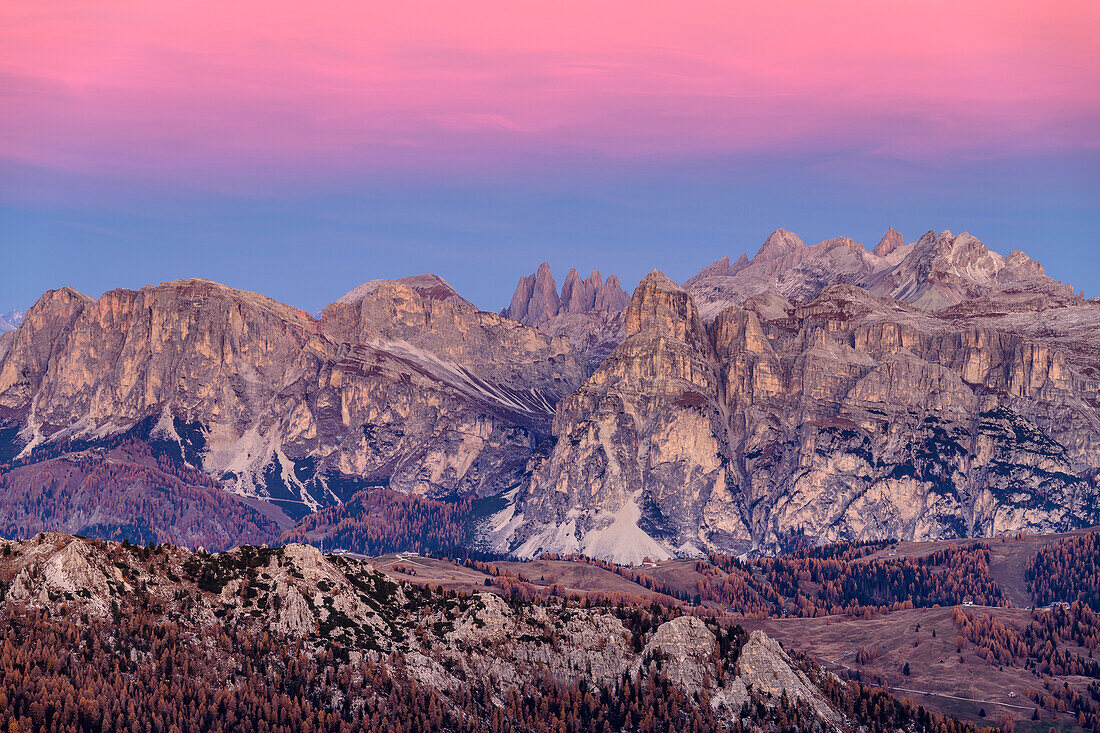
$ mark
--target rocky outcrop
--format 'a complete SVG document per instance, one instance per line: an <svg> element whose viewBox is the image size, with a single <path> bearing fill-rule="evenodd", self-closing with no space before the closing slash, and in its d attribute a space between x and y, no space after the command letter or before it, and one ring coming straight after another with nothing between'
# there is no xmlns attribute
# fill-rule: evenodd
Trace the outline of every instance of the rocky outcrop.
<svg viewBox="0 0 1100 733"><path fill-rule="evenodd" d="M321 553L315 548L293 544L278 548L244 547L216 555L164 545L146 548L49 533L21 542L0 542L0 613L14 625L27 622L29 608L43 609L52 617L81 614L85 636L103 631L88 648L124 656L134 671L158 664L161 646L132 641L116 631L122 617L140 613L154 620L162 631L200 648L222 668L255 674L231 655L229 644L206 642L221 635L260 639L269 654L291 649L299 661L323 656L335 676L351 675L361 664L387 666L387 695L391 685L416 685L438 694L436 705L452 705L464 715L499 716L509 696L555 684L578 686L595 706L602 690L615 691L620 684L662 679L660 690L681 692L677 721L697 705L726 723L742 718L743 705L775 707L783 696L814 711L799 720L854 729L776 642L757 630L747 637L738 626L661 609L600 607L572 599L514 602L489 592L445 593L382 574L368 561ZM484 682L485 707L477 712L469 705L469 687ZM373 692L363 688L356 699Z"/></svg>
<svg viewBox="0 0 1100 733"><path fill-rule="evenodd" d="M82 598L91 613L102 616L107 614L113 586L125 590L131 588L118 567L110 567L88 543L61 534L49 533L41 535L35 542L19 544L23 556L4 595L6 600L48 608L67 598Z"/></svg>
<svg viewBox="0 0 1100 733"><path fill-rule="evenodd" d="M712 684L718 655L717 643L714 634L700 618L692 616L681 616L660 625L644 648L645 655L660 655L665 673L670 681L691 689L702 689Z"/></svg>
<svg viewBox="0 0 1100 733"><path fill-rule="evenodd" d="M742 704L752 699L752 692L761 695L774 706L782 697L805 704L821 718L836 726L844 726L845 718L832 707L822 692L805 673L796 668L789 656L778 642L757 629L750 634L739 655L737 665L737 675L731 684L712 697L711 704L715 709L722 707L735 711L740 709Z"/></svg>
<svg viewBox="0 0 1100 733"><path fill-rule="evenodd" d="M529 325L537 325L545 323L561 311L561 300L557 290L557 286L547 262L543 262L535 274L522 277L518 283L510 306L503 311L502 315Z"/></svg>
<svg viewBox="0 0 1100 733"><path fill-rule="evenodd" d="M673 552L698 552L700 535L718 534L750 538L728 489L727 457L720 381L709 337L689 294L662 274L654 271L640 283L625 316L626 336L582 387L559 403L554 422L555 446L549 457L538 465L516 504L498 515L492 540L498 546L531 556L544 552L577 552L629 562L670 557Z"/></svg>
<svg viewBox="0 0 1100 733"><path fill-rule="evenodd" d="M884 258L888 257L898 250L905 246L904 237L891 226L872 251L873 255Z"/></svg>

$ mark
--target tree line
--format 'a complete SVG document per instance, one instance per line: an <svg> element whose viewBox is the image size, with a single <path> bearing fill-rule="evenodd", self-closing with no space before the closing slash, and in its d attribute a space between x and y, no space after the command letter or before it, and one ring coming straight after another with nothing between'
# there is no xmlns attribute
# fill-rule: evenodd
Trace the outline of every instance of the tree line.
<svg viewBox="0 0 1100 733"><path fill-rule="evenodd" d="M1084 602L1094 611L1100 611L1100 533L1090 532L1085 534L1070 536L1045 545L1025 564L1025 575L1028 588L1038 605L1043 606L1055 602Z"/></svg>

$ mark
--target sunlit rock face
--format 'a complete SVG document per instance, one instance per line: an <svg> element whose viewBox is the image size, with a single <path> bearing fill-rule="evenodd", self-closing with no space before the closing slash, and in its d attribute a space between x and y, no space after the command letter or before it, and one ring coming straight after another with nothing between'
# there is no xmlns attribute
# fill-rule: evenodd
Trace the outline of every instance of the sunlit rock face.
<svg viewBox="0 0 1100 733"><path fill-rule="evenodd" d="M874 252L848 258L858 245L838 239L810 248L789 232L776 232L753 260L715 263L681 289L656 272L641 282L626 313L626 337L577 392L557 404L552 452L532 464L532 476L510 505L488 523L487 536L496 546L524 553L583 551L624 562L715 549L736 553L775 551L796 531L822 541L891 537L921 540L1012 532L1064 530L1098 522L1096 475L1100 454L1100 307L1045 277L1040 266L1017 252L1003 259L968 235L932 234L909 246L889 232ZM843 263L839 272L822 271L822 262Z"/></svg>
<svg viewBox="0 0 1100 733"><path fill-rule="evenodd" d="M688 294L661 273L653 272L640 283L626 313L626 339L615 348L586 383L558 405L554 423L555 447L548 457L535 466L532 477L497 534L497 545L517 547L521 554L532 555L543 551L578 552L626 561L667 557L682 544L700 546L700 518L705 514L712 516L705 532L730 534L748 542L750 537L728 488L728 446L724 439L720 380L709 337Z"/></svg>
<svg viewBox="0 0 1100 733"><path fill-rule="evenodd" d="M479 311L437 275L369 281L330 304L318 318L265 297L203 280L182 280L90 298L69 288L43 294L16 330L0 335L0 463L33 461L91 449L122 436L160 444L239 495L266 500L294 517L373 485L442 498L506 494L509 503L481 525L477 542L517 553L580 552L625 562L718 550L737 553L775 551L797 534L821 541L879 537L922 539L1068 529L1097 522L1097 474L1100 461L1100 304L1076 295L1021 252L999 256L969 234L931 233L910 244L891 229L872 251L845 237L810 245L780 229L750 258L719 260L680 286L657 271L644 278L629 300L615 278L571 273L560 291L546 266L522 281L503 315Z"/></svg>
<svg viewBox="0 0 1100 733"><path fill-rule="evenodd" d="M207 470L235 492L274 500L290 512L300 513L341 499L366 484L388 484L400 490L440 496L496 493L520 481L533 445L549 431L555 402L580 384L584 374L567 342L493 314L480 312L434 275L365 284L327 308L320 320L265 297L202 280L181 280L143 289L110 291L97 300L68 289L46 293L30 311L21 329L6 335L0 374L0 407L7 453L29 455L35 447L68 439L95 441L132 431L140 438L177 442L184 459Z"/></svg>

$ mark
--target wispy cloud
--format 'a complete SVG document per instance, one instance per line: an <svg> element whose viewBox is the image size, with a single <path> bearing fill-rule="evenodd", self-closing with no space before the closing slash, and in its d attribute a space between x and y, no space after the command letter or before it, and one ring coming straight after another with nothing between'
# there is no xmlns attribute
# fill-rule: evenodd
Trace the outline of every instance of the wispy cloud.
<svg viewBox="0 0 1100 733"><path fill-rule="evenodd" d="M856 0L755 3L701 0L662 4L628 2L532 4L498 1L317 4L306 11L296 2L191 3L59 2L12 5L0 14L0 156L76 172L109 171L204 182L217 177L328 170L394 171L411 164L405 151L420 150L414 164L424 167L508 166L547 155L632 157L850 149L857 142L861 155L920 160L995 156L1013 150L1095 149L1100 139L1100 67L1094 59L1100 12L1092 1L875 3Z"/></svg>

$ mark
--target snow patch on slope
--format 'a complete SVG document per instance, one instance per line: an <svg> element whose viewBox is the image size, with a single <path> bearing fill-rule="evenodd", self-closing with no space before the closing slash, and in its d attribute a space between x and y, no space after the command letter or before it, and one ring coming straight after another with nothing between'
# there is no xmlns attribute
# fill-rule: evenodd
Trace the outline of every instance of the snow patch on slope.
<svg viewBox="0 0 1100 733"><path fill-rule="evenodd" d="M639 564L647 557L652 560L667 560L674 554L664 545L649 535L637 525L642 515L635 494L628 498L616 512L602 512L592 517L592 523L599 528L590 530L579 536L577 525L578 516L571 516L563 523L543 525L512 552L518 557L533 558L544 552L564 554L581 553L588 556L621 564ZM516 514L514 504L509 505L490 517L487 534L494 549L509 552L511 538L524 524L523 513ZM685 547L675 554L698 555L697 548Z"/></svg>

